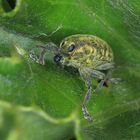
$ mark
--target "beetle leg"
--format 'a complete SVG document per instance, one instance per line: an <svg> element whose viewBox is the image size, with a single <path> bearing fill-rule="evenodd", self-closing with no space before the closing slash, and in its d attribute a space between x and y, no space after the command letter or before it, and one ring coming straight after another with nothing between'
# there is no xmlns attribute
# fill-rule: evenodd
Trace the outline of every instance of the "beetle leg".
<svg viewBox="0 0 140 140"><path fill-rule="evenodd" d="M121 78L110 78L109 80L112 82L110 83L117 84L119 83L123 81L122 80Z"/></svg>
<svg viewBox="0 0 140 140"><path fill-rule="evenodd" d="M48 50L54 53L54 54L58 54L58 49L57 45L52 42L51 42L47 43L47 44L43 46L42 45L38 45L35 47L42 48L44 50Z"/></svg>
<svg viewBox="0 0 140 140"><path fill-rule="evenodd" d="M59 53L58 52L58 49L56 45L54 43L50 42L44 46L39 45L35 46L42 49L42 50L38 58L37 56L36 56L33 50L30 51L30 58L31 58L38 63L44 65L45 63L45 55L48 50L54 53L55 54Z"/></svg>
<svg viewBox="0 0 140 140"><path fill-rule="evenodd" d="M97 70L102 70L113 69L114 67L114 63L113 62L111 63L107 63L100 65L95 68Z"/></svg>
<svg viewBox="0 0 140 140"><path fill-rule="evenodd" d="M95 90L93 91L96 93L102 88L105 82L106 81L111 77L112 71L113 70L108 70L107 74L105 75L104 73L97 70L91 69L87 69L87 72L91 74L93 76L99 79L101 79L101 80L98 84Z"/></svg>
<svg viewBox="0 0 140 140"><path fill-rule="evenodd" d="M81 76L85 82L87 88L87 92L84 98L84 100L82 104L82 111L85 119L89 120L90 121L94 120L93 119L91 115L89 113L87 109L87 105L90 99L92 90L90 77L84 73L81 73L80 71Z"/></svg>
<svg viewBox="0 0 140 140"><path fill-rule="evenodd" d="M96 94L103 86L106 80L107 82L108 78L109 80L112 74L112 70L108 70L107 74L105 76L99 83L94 91L95 91Z"/></svg>
<svg viewBox="0 0 140 140"><path fill-rule="evenodd" d="M37 63L38 63L39 58L38 57L35 53L34 50L30 50L29 53L29 57L34 61Z"/></svg>
<svg viewBox="0 0 140 140"><path fill-rule="evenodd" d="M114 67L114 63L113 62L111 63L106 63L101 65L95 68L98 70L107 70L115 68ZM110 78L107 79L108 80L109 79L110 82L114 84L117 84L123 80L120 78L111 78L111 75ZM108 75L108 74L107 73L107 75Z"/></svg>
<svg viewBox="0 0 140 140"><path fill-rule="evenodd" d="M88 73L94 77L100 79L104 79L105 75L104 73L97 70L92 69L88 69L86 70L87 72Z"/></svg>
<svg viewBox="0 0 140 140"><path fill-rule="evenodd" d="M45 55L47 50L45 49L43 49L40 54L39 57L38 57L32 49L29 53L30 58L37 63L44 65L45 64L44 57L45 59Z"/></svg>

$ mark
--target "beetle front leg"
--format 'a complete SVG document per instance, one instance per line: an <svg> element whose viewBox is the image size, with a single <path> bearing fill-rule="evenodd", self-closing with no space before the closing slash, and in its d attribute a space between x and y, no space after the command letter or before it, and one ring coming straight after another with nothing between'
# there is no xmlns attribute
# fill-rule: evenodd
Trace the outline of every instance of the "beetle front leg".
<svg viewBox="0 0 140 140"><path fill-rule="evenodd" d="M31 58L38 63L44 65L45 63L45 57L46 53L48 50L54 53L55 54L59 53L58 52L58 49L56 45L54 43L50 42L44 46L40 45L35 46L42 49L42 50L39 56L39 57L35 55L34 51L32 49L30 52L30 58Z"/></svg>
<svg viewBox="0 0 140 140"><path fill-rule="evenodd" d="M84 100L82 106L82 111L85 119L89 120L90 121L94 120L93 119L91 115L89 113L87 109L87 105L90 99L92 90L91 84L91 80L90 80L89 76L84 73L80 73L81 75L81 76L85 82L87 88L87 92L84 98Z"/></svg>

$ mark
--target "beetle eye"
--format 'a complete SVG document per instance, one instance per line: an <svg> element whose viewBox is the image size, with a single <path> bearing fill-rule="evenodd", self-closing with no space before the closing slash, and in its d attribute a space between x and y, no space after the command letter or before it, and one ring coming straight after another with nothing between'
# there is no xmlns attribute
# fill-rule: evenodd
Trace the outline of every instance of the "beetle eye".
<svg viewBox="0 0 140 140"><path fill-rule="evenodd" d="M60 56L59 54L54 57L54 61L58 64L60 61L62 57L63 56Z"/></svg>
<svg viewBox="0 0 140 140"><path fill-rule="evenodd" d="M73 44L72 43L68 49L69 52L71 52L75 49L75 45Z"/></svg>

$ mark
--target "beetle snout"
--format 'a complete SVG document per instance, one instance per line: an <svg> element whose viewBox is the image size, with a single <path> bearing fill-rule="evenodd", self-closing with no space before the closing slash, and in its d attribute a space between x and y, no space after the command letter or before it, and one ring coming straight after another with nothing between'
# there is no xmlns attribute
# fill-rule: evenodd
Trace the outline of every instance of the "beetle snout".
<svg viewBox="0 0 140 140"><path fill-rule="evenodd" d="M60 62L62 58L63 57L59 54L58 54L54 56L54 62L57 62L55 63L60 64Z"/></svg>

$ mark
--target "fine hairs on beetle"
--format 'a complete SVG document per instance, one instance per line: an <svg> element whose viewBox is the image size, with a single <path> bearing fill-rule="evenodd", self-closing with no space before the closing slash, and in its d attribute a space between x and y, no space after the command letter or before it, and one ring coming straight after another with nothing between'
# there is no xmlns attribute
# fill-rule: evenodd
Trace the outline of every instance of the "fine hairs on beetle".
<svg viewBox="0 0 140 140"><path fill-rule="evenodd" d="M102 88L105 83L109 80L111 81L112 70L114 69L114 59L113 52L111 48L105 41L98 37L93 35L81 34L75 34L77 35L72 35L67 37L62 40L59 46L58 46L52 42L50 42L44 46L37 46L43 49L39 57L37 57L33 52L29 54L31 58L38 63L44 65L45 63L45 55L47 50L53 51L54 55L54 61L58 64L60 64L64 66L70 66L75 68L78 70L81 77L85 83L87 90L86 94L83 100L82 107L81 106L82 110L85 120L86 119L92 122L93 118L90 114L87 108L87 105L90 99L92 91L96 93ZM93 77L97 78L99 82L98 83L95 89L92 89L92 83L91 78ZM112 82L117 83L118 79L113 78Z"/></svg>

